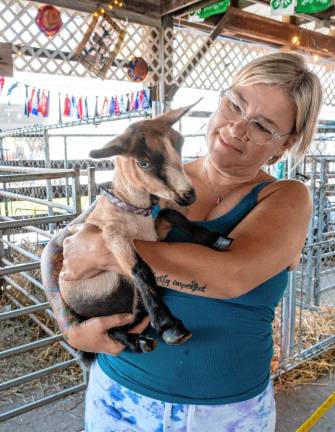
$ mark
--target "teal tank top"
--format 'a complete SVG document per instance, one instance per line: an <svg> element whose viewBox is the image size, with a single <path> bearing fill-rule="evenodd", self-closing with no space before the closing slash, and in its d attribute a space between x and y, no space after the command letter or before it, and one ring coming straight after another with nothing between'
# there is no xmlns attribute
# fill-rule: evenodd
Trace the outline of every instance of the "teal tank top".
<svg viewBox="0 0 335 432"><path fill-rule="evenodd" d="M117 357L105 354L98 354L99 365L108 376L129 389L145 396L171 403L215 405L244 401L261 393L267 386L270 376L270 366L273 353L272 326L274 311L285 291L288 279L288 270L286 269L240 297L222 300L206 298L172 290L160 288L163 299L174 315L183 321L184 325L192 332L193 337L184 344L177 346L166 345L151 329L150 334L159 341L157 347L152 353L137 354L126 350ZM227 235L256 206L258 193L269 181L258 185L227 213L213 220L196 223L209 229ZM166 241L190 241L180 230L172 229Z"/></svg>

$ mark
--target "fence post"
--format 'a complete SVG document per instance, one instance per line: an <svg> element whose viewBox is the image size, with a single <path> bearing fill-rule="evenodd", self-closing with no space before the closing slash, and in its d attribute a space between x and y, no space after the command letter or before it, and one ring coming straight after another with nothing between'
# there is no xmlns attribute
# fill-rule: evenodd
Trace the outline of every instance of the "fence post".
<svg viewBox="0 0 335 432"><path fill-rule="evenodd" d="M324 159L322 159L320 169L319 195L318 206L318 219L317 227L316 240L318 243L322 242L317 247L316 253L315 272L314 295L314 305L319 306L320 304L321 273L321 264L322 248L323 232L324 222L323 217L323 213L325 206L326 185L327 179L327 166L328 162Z"/></svg>
<svg viewBox="0 0 335 432"><path fill-rule="evenodd" d="M293 354L294 350L295 321L296 311L296 294L295 277L294 272L289 272L288 285L284 296L282 302L281 325L281 347L280 362L284 369L287 364L288 358ZM291 154L288 158L288 165L287 174L289 179L295 178L294 160Z"/></svg>
<svg viewBox="0 0 335 432"><path fill-rule="evenodd" d="M49 140L48 131L44 129L43 136L44 145L45 161L45 167L47 168L51 168L50 150L49 145ZM53 200L52 180L46 180L46 184L47 200L52 202ZM49 229L50 233L54 233L56 226L53 222L49 224ZM48 215L50 216L54 215L54 212L52 207L48 207Z"/></svg>
<svg viewBox="0 0 335 432"><path fill-rule="evenodd" d="M68 151L67 144L67 137L65 134L64 139L64 169L67 169L68 167L68 156L67 149ZM67 177L65 180L66 186L65 185L66 202L68 206L70 202L69 189L69 181Z"/></svg>
<svg viewBox="0 0 335 432"><path fill-rule="evenodd" d="M81 198L80 177L80 169L78 168L74 168L74 176L72 179L72 196L74 211L75 214L78 215L81 213Z"/></svg>
<svg viewBox="0 0 335 432"><path fill-rule="evenodd" d="M95 167L88 167L88 197L90 206L95 200L96 198L96 190L95 171Z"/></svg>
<svg viewBox="0 0 335 432"><path fill-rule="evenodd" d="M306 287L307 291L306 298L306 302L308 306L311 306L312 301L313 283L314 276L313 259L313 255L315 248L314 246L310 246L307 251L306 276ZM312 157L311 170L311 185L310 189L312 194L313 204L316 196L316 187L317 165L317 159ZM307 240L309 245L313 245L315 243L314 224L315 209L313 205L313 212L311 221L309 225L308 236Z"/></svg>

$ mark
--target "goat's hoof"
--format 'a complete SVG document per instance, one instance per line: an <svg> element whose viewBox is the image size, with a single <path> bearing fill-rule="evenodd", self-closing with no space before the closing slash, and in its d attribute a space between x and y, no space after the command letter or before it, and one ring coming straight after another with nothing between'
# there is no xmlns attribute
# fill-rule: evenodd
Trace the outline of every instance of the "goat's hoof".
<svg viewBox="0 0 335 432"><path fill-rule="evenodd" d="M161 336L165 343L173 345L177 345L181 344L185 342L192 337L192 333L188 330L182 325L182 324L178 323L173 326L163 331L162 335Z"/></svg>
<svg viewBox="0 0 335 432"><path fill-rule="evenodd" d="M149 352L153 351L156 347L157 346L157 342L152 338L147 336L140 336L139 338L138 345L139 343L140 352Z"/></svg>

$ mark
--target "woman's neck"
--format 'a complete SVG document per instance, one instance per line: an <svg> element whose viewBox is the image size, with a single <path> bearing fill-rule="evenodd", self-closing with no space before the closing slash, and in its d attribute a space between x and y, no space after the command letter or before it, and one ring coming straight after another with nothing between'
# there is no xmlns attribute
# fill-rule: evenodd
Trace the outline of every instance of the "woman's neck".
<svg viewBox="0 0 335 432"><path fill-rule="evenodd" d="M207 178L209 184L213 191L221 191L226 189L230 189L241 185L253 183L266 177L266 174L259 168L247 171L243 171L239 172L237 170L231 171L218 169L208 157L204 157L202 160L201 174Z"/></svg>

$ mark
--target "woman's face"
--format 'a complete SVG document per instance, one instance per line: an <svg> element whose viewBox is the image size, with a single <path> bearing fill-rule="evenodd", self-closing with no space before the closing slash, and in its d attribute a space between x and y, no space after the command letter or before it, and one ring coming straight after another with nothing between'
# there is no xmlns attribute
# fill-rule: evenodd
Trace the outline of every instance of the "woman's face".
<svg viewBox="0 0 335 432"><path fill-rule="evenodd" d="M281 155L292 139L291 132L294 128L295 116L295 106L283 89L266 85L258 85L242 86L236 85L229 90L228 95L220 98L218 107L209 120L207 131L207 142L208 150L211 160L219 170L224 169L248 171L257 170L272 157ZM276 140L272 138L272 131L276 136L285 135Z"/></svg>

